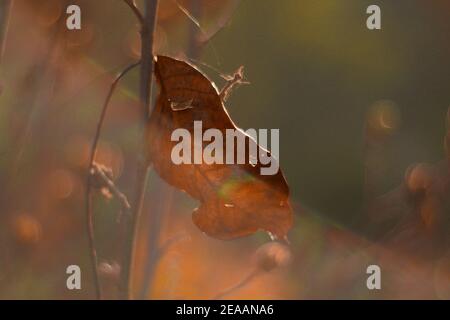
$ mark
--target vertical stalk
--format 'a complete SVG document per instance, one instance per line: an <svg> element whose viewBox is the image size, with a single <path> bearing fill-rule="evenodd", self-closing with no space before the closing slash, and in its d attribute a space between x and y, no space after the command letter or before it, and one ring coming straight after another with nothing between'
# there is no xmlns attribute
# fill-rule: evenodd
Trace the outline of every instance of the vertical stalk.
<svg viewBox="0 0 450 320"><path fill-rule="evenodd" d="M147 251L148 256L144 265L143 282L139 297L142 299L148 299L151 294L151 292L154 282L155 271L162 255L161 250L160 235L161 237L161 226L164 217L170 209L170 204L172 203L175 191L172 186L160 182L160 187L158 191L160 197L163 201L158 205L152 206L152 211L148 220L149 228L147 239L148 246ZM179 7L189 18L192 22L189 27L188 40L188 44L186 52L188 57L192 59L198 59L202 49L197 38L197 34L200 28L195 22L200 18L201 12L201 1L193 1L190 8L191 12L188 12L177 3Z"/></svg>
<svg viewBox="0 0 450 320"><path fill-rule="evenodd" d="M161 258L162 253L160 239L163 220L164 217L170 210L171 205L173 201L174 191L173 187L162 182L159 182L160 185L157 196L162 201L152 207L148 221L149 227L148 235L146 235L148 244L147 251L148 256L144 266L143 285L140 291L140 299L148 299L153 286L156 267Z"/></svg>
<svg viewBox="0 0 450 320"><path fill-rule="evenodd" d="M191 58L197 59L199 58L201 49L199 40L197 36L199 30L199 26L194 23L190 23L189 28L189 38L187 52L187 56ZM200 20L201 12L201 2L199 1L193 1L191 5L191 16L192 16L198 20Z"/></svg>
<svg viewBox="0 0 450 320"><path fill-rule="evenodd" d="M446 126L447 132L445 138L445 142L444 146L445 152L447 159L448 164L450 170L450 108L449 108L447 113Z"/></svg>
<svg viewBox="0 0 450 320"><path fill-rule="evenodd" d="M97 124L93 141L90 152L88 170L86 182L86 192L85 196L86 210L86 218L89 247L95 290L97 299L102 299L101 283L100 282L98 268L98 259L95 242L94 218L92 206L92 179L94 164L101 132L111 98L120 80L131 70L141 63L137 62L128 66L120 73L116 77L111 85L104 103L102 109L99 120Z"/></svg>
<svg viewBox="0 0 450 320"><path fill-rule="evenodd" d="M154 65L153 64L153 47L154 33L156 25L156 16L158 4L158 0L146 0L144 3L144 14L141 35L141 60L140 83L141 122L139 128L140 149L137 158L136 188L133 199L131 216L124 217L124 223L126 224L125 249L122 267L120 283L120 297L123 299L132 299L132 274L133 270L137 235L139 220L141 214L147 181L147 176L148 166L146 157L145 142L145 126L148 120L150 112L151 89Z"/></svg>
<svg viewBox="0 0 450 320"><path fill-rule="evenodd" d="M0 63L1 63L4 51L6 39L9 23L9 18L12 4L12 0L4 0L0 1Z"/></svg>

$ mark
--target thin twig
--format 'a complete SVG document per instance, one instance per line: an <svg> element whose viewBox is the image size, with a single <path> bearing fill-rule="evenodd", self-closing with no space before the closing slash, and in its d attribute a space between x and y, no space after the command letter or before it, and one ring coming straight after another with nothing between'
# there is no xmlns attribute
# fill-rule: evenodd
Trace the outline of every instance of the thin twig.
<svg viewBox="0 0 450 320"><path fill-rule="evenodd" d="M256 268L235 285L223 291L212 298L214 300L219 300L239 290L244 287L250 283L259 275L260 275L260 269Z"/></svg>
<svg viewBox="0 0 450 320"><path fill-rule="evenodd" d="M231 9L227 9L227 10L224 15L220 16L217 22L217 26L211 30L207 30L209 31L207 33L203 32L197 40L198 41L200 46L203 45L207 44L213 40L213 38L217 36L223 29L229 25L231 19L237 11L242 2L241 0L234 0L232 4L231 5Z"/></svg>
<svg viewBox="0 0 450 320"><path fill-rule="evenodd" d="M193 15L200 15L201 9L198 3L200 1L194 1L193 6L193 12L189 11L176 0L172 0L178 8L192 23L190 30L189 41L189 47L187 51L188 55L193 54L199 54L200 44L195 34L196 28L198 29L205 39L208 37L200 24L199 20ZM213 53L218 64L220 64L218 55L215 47L211 45L211 49ZM209 41L207 40L202 43L205 44L210 45ZM194 52L191 50L195 47L199 47Z"/></svg>
<svg viewBox="0 0 450 320"><path fill-rule="evenodd" d="M450 169L450 107L447 112L447 117L446 122L447 134L446 132L444 147L447 158L448 163Z"/></svg>
<svg viewBox="0 0 450 320"><path fill-rule="evenodd" d="M141 25L144 23L144 18L141 13L139 9L137 7L133 0L125 0L123 1L127 4L138 19Z"/></svg>
<svg viewBox="0 0 450 320"><path fill-rule="evenodd" d="M192 23L190 24L189 29L188 39L187 56L193 58L199 58L201 49L197 34L197 29L200 29L200 26L198 22L200 20L202 12L201 8L202 4L200 1L193 1L191 5L191 13L184 10L178 2L177 3L179 9L187 16L188 16Z"/></svg>
<svg viewBox="0 0 450 320"><path fill-rule="evenodd" d="M127 198L119 189L115 184L112 179L108 176L102 168L102 166L96 163L93 163L91 170L91 175L96 178L100 179L104 185L108 188L108 190L112 192L117 199L118 199L122 206L125 210L129 210L131 207Z"/></svg>
<svg viewBox="0 0 450 320"><path fill-rule="evenodd" d="M89 164L87 177L86 196L86 207L87 229L89 240L89 246L93 273L97 300L102 298L101 288L97 266L98 264L98 260L96 250L94 232L94 227L91 192L92 188L92 178L91 171L93 168L98 144L102 128L108 107L110 101L116 87L121 78L122 78L131 70L141 63L137 62L126 67L121 73L119 73L111 85L107 96L103 105L100 117L97 126L90 152Z"/></svg>
<svg viewBox="0 0 450 320"><path fill-rule="evenodd" d="M150 104L152 83L154 66L153 61L153 45L154 33L156 26L156 16L158 4L158 0L147 0L145 3L145 13L141 33L141 57L142 63L140 77L140 97L141 107L140 146L138 157L137 168L135 197L132 203L132 210L131 221L127 215L125 218L125 249L120 282L120 294L122 299L132 299L132 276L138 231L139 220L141 213L146 188L148 172L148 162L146 158L145 141L145 133L144 129L149 117L151 108Z"/></svg>
<svg viewBox="0 0 450 320"><path fill-rule="evenodd" d="M3 0L1 1L0 2L0 63L1 61L3 56L6 40L6 38L8 30L10 13L12 5L12 0Z"/></svg>

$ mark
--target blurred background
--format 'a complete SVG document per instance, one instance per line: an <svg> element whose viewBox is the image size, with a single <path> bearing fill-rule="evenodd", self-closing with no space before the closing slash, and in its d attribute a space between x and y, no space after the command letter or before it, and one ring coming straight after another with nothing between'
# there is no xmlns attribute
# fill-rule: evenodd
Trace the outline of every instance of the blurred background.
<svg viewBox="0 0 450 320"><path fill-rule="evenodd" d="M226 242L209 238L192 225L191 214L197 203L181 192L170 188L152 172L139 234L138 256L135 273L135 289L137 297L157 299L208 299L223 294L223 298L250 299L450 299L450 137L447 112L450 101L450 3L446 0L420 0L376 1L382 12L382 30L370 31L366 28L366 8L376 2L361 0L197 0L160 0L154 53L187 59L204 71L220 87L224 85L223 75L231 74L242 65L249 84L234 91L226 105L234 121L242 128L280 128L281 167L291 188L291 198L296 213L294 227L290 233L290 253L282 247L268 245L269 237L262 232L250 237ZM94 299L85 222L84 194L90 147L103 102L115 74L140 57L140 40L135 16L121 0L74 1L56 0L13 0L0 69L0 299ZM112 99L101 138L96 161L111 168L118 188L129 196L133 191L138 135L138 70L134 70L121 82ZM117 277L123 241L120 230L120 203L104 189L94 195L95 231L105 298L117 299ZM82 30L69 32L65 26L67 5L79 4L82 14ZM78 264L82 271L82 291L66 289L66 266ZM382 269L382 291L366 289L366 268L375 263ZM151 213L159 217L157 227L145 223ZM273 263L269 269L261 253L268 252ZM0 0L0 8L10 1Z"/></svg>

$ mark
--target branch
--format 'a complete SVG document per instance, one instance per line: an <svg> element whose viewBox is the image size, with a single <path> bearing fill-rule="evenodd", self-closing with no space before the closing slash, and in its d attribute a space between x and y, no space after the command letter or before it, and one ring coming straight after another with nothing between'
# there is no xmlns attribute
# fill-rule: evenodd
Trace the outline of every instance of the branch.
<svg viewBox="0 0 450 320"><path fill-rule="evenodd" d="M99 121L97 125L95 134L91 148L87 178L86 195L85 197L86 201L86 217L87 229L89 240L89 246L91 258L92 269L93 273L97 300L102 298L101 288L97 266L98 265L98 261L95 244L93 215L92 206L92 198L91 194L92 186L92 180L91 169L95 170L94 163L96 153L101 131L104 121L110 100L118 83L126 74L141 62L137 62L128 66L120 73L117 76L111 85L107 96L103 105Z"/></svg>
<svg viewBox="0 0 450 320"><path fill-rule="evenodd" d="M127 4L138 19L141 25L145 24L144 23L144 18L134 2L134 0L125 0L123 1Z"/></svg>
<svg viewBox="0 0 450 320"><path fill-rule="evenodd" d="M107 174L105 171L105 167L97 163L93 163L91 170L91 175L93 179L98 179L101 181L101 185L107 187L119 201L125 210L129 210L131 207L126 196L120 191L113 181Z"/></svg>
<svg viewBox="0 0 450 320"><path fill-rule="evenodd" d="M213 299L217 300L231 294L252 282L256 277L264 273L268 273L280 267L286 266L289 262L291 258L291 253L288 245L284 242L269 242L259 247L254 254L254 260L255 266L251 272L243 278L235 285L223 291L214 297Z"/></svg>
<svg viewBox="0 0 450 320"><path fill-rule="evenodd" d="M146 158L145 142L146 138L144 129L149 117L150 111L150 107L151 91L154 67L153 62L153 45L154 33L156 26L156 15L158 4L158 0L145 0L145 14L142 26L141 37L141 59L142 63L140 77L140 100L141 106L140 141L140 151L137 156L138 160L137 166L135 198L132 203L132 213L130 218L128 215L124 218L125 224L125 249L122 266L122 270L120 282L120 295L122 299L132 299L132 272L133 270L139 221L141 214L147 182L148 170L148 162Z"/></svg>
<svg viewBox="0 0 450 320"><path fill-rule="evenodd" d="M257 267L253 270L249 274L236 284L233 286L223 291L212 298L214 300L219 300L237 291L251 283L259 274L260 276L260 271Z"/></svg>
<svg viewBox="0 0 450 320"><path fill-rule="evenodd" d="M200 24L199 19L201 15L201 1L192 1L191 8L191 12L176 0L172 0L178 8L191 22L189 34L189 40L187 54L190 58L199 56L201 48L205 45L210 46L210 47L218 63L219 59L215 47L210 44L210 40L217 34L227 25L237 9L240 3L240 0L234 0L233 8L220 17L216 28L212 28L212 30L205 31ZM200 34L196 33L197 29L199 30Z"/></svg>
<svg viewBox="0 0 450 320"><path fill-rule="evenodd" d="M203 45L207 44L226 27L229 25L231 19L234 15L241 3L241 0L234 0L232 6L231 4L231 9L227 9L223 15L218 18L217 25L215 28L212 28L206 32L201 32L201 33L197 38L198 43L199 41L199 45Z"/></svg>

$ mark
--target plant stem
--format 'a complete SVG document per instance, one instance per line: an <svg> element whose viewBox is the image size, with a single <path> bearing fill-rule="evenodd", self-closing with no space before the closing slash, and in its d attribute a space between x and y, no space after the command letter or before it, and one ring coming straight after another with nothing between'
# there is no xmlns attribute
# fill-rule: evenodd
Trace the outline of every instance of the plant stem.
<svg viewBox="0 0 450 320"><path fill-rule="evenodd" d="M187 55L188 57L197 59L200 55L201 47L200 48L200 43L198 39L197 34L199 27L199 26L192 22L189 26L189 37L188 42ZM202 11L201 8L201 2L199 1L193 1L191 5L191 15L197 19L198 20L200 20L200 16Z"/></svg>
<svg viewBox="0 0 450 320"><path fill-rule="evenodd" d="M9 23L9 18L12 5L12 0L3 0L1 1L0 2L0 63L1 61L3 56L5 45L6 39Z"/></svg>
<svg viewBox="0 0 450 320"><path fill-rule="evenodd" d="M140 294L140 299L148 299L154 282L154 275L158 264L163 254L171 245L173 241L177 241L177 237L176 237L161 246L160 241L161 230L164 216L166 216L170 210L173 200L174 194L174 190L171 186L161 182L159 182L159 186L156 197L162 201L152 207L148 221L149 228L148 235L146 235L148 245L146 250L148 255L144 266L143 285Z"/></svg>
<svg viewBox="0 0 450 320"><path fill-rule="evenodd" d="M260 270L256 269L255 269L251 272L235 285L223 291L212 298L214 300L219 300L239 290L247 285L253 281L256 277L260 275Z"/></svg>
<svg viewBox="0 0 450 320"><path fill-rule="evenodd" d="M132 276L138 230L139 220L141 214L147 181L148 165L146 157L145 142L145 126L148 120L150 112L151 88L153 76L153 46L154 32L156 25L156 16L158 4L158 0L146 0L144 4L144 15L141 33L141 59L142 63L140 77L140 83L141 121L139 129L140 144L139 145L140 150L137 157L137 168L135 197L132 203L132 211L131 216L126 216L124 220L126 224L125 246L124 259L122 265L121 277L119 286L120 290L120 295L122 299L132 299Z"/></svg>
<svg viewBox="0 0 450 320"><path fill-rule="evenodd" d="M156 27L156 15L158 4L158 0L145 0L145 14L141 34L141 40L142 44L141 49L141 56L142 64L140 78L140 99L143 109L144 126L146 124L150 114L151 85L152 83L154 67L153 62L153 50L154 34Z"/></svg>
<svg viewBox="0 0 450 320"><path fill-rule="evenodd" d="M124 0L124 1L130 8L137 18L141 24L141 26L144 22L144 19L141 13L137 7L136 6L133 0Z"/></svg>
<svg viewBox="0 0 450 320"><path fill-rule="evenodd" d="M148 255L144 265L143 280L143 284L141 288L139 298L142 299L149 299L152 290L156 268L164 253L170 245L167 243L161 246L160 242L161 226L165 215L169 212L175 193L175 189L171 186L164 183L160 183L157 196L162 200L159 204L153 206L148 220L149 230L146 236L148 245L146 249ZM178 7L191 21L188 36L187 56L191 58L198 58L202 49L199 45L198 40L196 36L199 28L196 18L199 18L201 11L201 1L192 1L192 7L190 12L175 1Z"/></svg>
<svg viewBox="0 0 450 320"><path fill-rule="evenodd" d="M119 73L111 85L103 106L99 120L97 124L96 130L90 152L90 156L87 177L86 193L85 197L86 201L86 207L87 231L89 239L89 249L90 251L92 268L97 300L102 298L101 286L98 273L98 259L96 251L94 232L94 222L92 206L92 196L91 192L92 188L91 178L92 176L91 171L94 167L94 163L98 144L102 128L110 100L119 81L131 70L141 63L139 62L127 66L121 73Z"/></svg>

